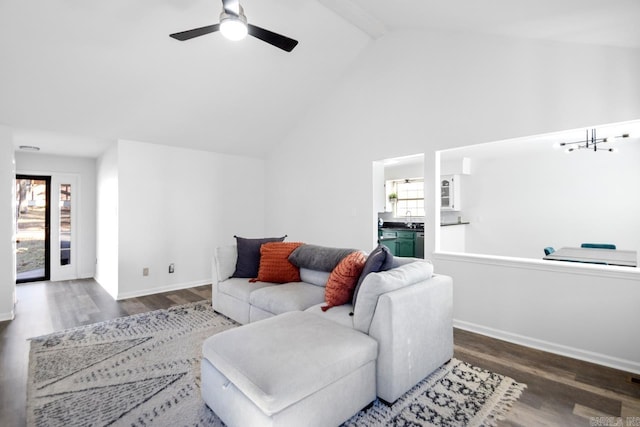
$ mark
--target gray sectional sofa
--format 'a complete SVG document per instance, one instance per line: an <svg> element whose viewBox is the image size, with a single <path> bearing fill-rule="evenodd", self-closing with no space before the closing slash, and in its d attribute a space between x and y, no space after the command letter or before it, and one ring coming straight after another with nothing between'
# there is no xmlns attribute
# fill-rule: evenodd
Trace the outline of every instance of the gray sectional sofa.
<svg viewBox="0 0 640 427"><path fill-rule="evenodd" d="M300 268L301 282L280 284L258 282L252 283L244 278L232 278L236 264L237 254L236 245L216 248L212 265L212 302L214 310L242 324L252 323L293 311L304 311L367 335L377 341L376 378L376 396L387 402L392 402L453 357L452 296L452 279L447 276L433 274L433 267L430 262L420 259L394 257L392 268L388 270L369 274L363 280L359 290L355 306L347 304L324 311L320 308L324 302L324 288L330 273L306 268Z"/></svg>

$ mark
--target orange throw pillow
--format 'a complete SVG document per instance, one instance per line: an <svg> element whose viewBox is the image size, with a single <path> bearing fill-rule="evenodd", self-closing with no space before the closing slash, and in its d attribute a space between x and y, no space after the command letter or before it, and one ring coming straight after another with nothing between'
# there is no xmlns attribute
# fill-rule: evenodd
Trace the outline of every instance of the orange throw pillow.
<svg viewBox="0 0 640 427"><path fill-rule="evenodd" d="M300 242L269 242L261 245L260 250L260 259L258 275L257 279L251 279L250 282L254 282L259 281L264 282L277 283L300 282L299 268L289 262L288 257L296 248L303 244Z"/></svg>
<svg viewBox="0 0 640 427"><path fill-rule="evenodd" d="M325 288L325 300L328 304L320 308L325 311L332 307L342 305L351 301L357 281L363 270L366 259L365 255L361 251L356 251L346 256L334 269L330 275Z"/></svg>

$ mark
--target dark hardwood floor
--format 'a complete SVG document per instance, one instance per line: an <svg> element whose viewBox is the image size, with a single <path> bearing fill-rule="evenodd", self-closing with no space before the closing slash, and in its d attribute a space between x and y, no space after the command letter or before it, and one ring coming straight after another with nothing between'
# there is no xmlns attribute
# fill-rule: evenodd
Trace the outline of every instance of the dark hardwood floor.
<svg viewBox="0 0 640 427"><path fill-rule="evenodd" d="M503 341L456 329L454 333L455 357L494 372L509 376L519 382L527 384L527 388L505 419L498 425L507 426L630 426L640 425L640 385L631 380L640 376L614 369L521 346Z"/></svg>
<svg viewBox="0 0 640 427"><path fill-rule="evenodd" d="M28 338L51 333L59 330L103 321L129 315L211 298L211 287L207 285L184 290L116 301L100 286L93 279L62 282L40 282L16 285L17 301L15 309L15 320L0 323L0 427L22 426L26 425L26 387L29 345Z"/></svg>
<svg viewBox="0 0 640 427"><path fill-rule="evenodd" d="M455 330L455 357L480 367L509 376L529 386L499 426L640 426L640 385L637 381L640 376L524 347L461 330ZM133 314L211 298L210 285L115 302L93 279L63 282L43 282L17 285L16 319L0 323L0 426L12 427L25 425L25 409L29 343L27 338L50 333L58 330L102 321Z"/></svg>

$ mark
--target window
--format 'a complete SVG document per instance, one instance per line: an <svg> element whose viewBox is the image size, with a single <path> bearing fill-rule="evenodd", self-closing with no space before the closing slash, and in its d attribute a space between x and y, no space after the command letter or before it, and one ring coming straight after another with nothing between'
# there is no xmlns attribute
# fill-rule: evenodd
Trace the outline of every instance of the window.
<svg viewBox="0 0 640 427"><path fill-rule="evenodd" d="M59 232L60 248L60 266L69 265L71 258L71 184L61 184L59 196L60 196L59 214L60 222L59 226L60 234Z"/></svg>
<svg viewBox="0 0 640 427"><path fill-rule="evenodd" d="M415 178L413 179L408 179L387 181L386 189L388 194L395 193L398 199L393 207L394 217L421 217L425 216L424 201L424 178Z"/></svg>

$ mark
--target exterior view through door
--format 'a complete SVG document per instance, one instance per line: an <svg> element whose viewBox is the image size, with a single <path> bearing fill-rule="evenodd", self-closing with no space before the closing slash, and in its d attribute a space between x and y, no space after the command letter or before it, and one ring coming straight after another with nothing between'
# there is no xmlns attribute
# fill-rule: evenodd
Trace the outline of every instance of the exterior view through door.
<svg viewBox="0 0 640 427"><path fill-rule="evenodd" d="M45 280L49 280L50 274L50 196L51 178L47 176L16 175L16 224L17 246L16 260L17 270L17 283Z"/></svg>

